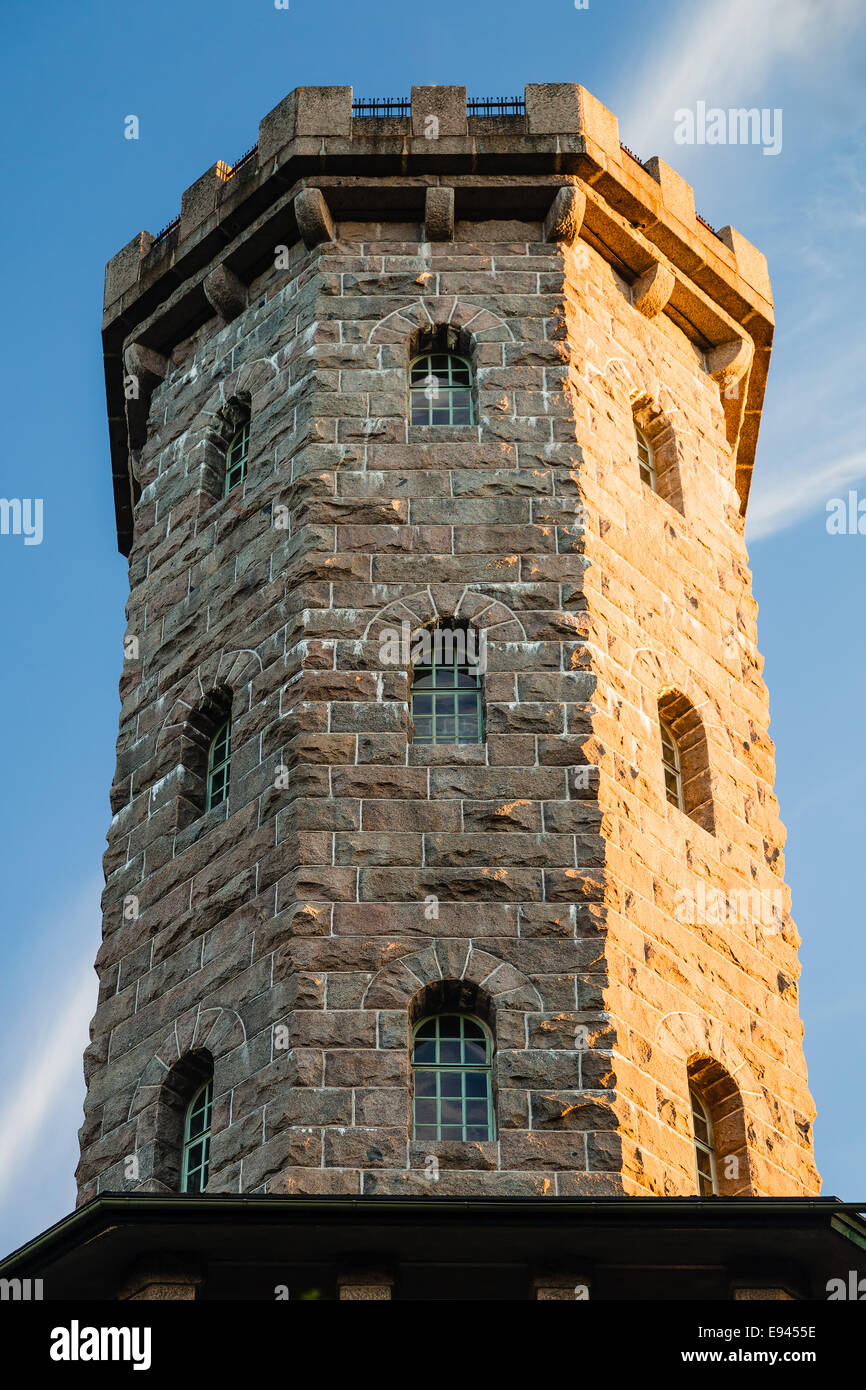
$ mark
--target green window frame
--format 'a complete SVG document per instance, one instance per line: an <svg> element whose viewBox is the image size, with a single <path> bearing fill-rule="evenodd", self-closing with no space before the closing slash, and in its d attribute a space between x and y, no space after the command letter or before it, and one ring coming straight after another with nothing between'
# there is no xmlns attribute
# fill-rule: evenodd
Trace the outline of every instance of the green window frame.
<svg viewBox="0 0 866 1390"><path fill-rule="evenodd" d="M680 757L676 740L670 729L664 722L660 721L662 760L666 796L669 803L680 810L684 810L684 803Z"/></svg>
<svg viewBox="0 0 866 1390"><path fill-rule="evenodd" d="M247 471L249 444L250 423L248 419L236 432L230 441L226 454L226 467L224 495L228 495L230 491L244 481Z"/></svg>
<svg viewBox="0 0 866 1390"><path fill-rule="evenodd" d="M231 748L231 720L227 718L214 735L209 746L208 757L206 801L206 812L223 803L228 797L230 774Z"/></svg>
<svg viewBox="0 0 866 1390"><path fill-rule="evenodd" d="M640 429L635 427L637 456L641 481L655 493L657 490L657 479L653 449L650 442Z"/></svg>
<svg viewBox="0 0 866 1390"><path fill-rule="evenodd" d="M196 1091L187 1107L184 1124L181 1187L182 1193L199 1193L204 1191L208 1182L213 1090L213 1080L209 1080Z"/></svg>
<svg viewBox="0 0 866 1390"><path fill-rule="evenodd" d="M718 1195L718 1186L714 1136L711 1116L702 1098L694 1089L690 1087L690 1094L694 1139L697 1184L700 1197Z"/></svg>
<svg viewBox="0 0 866 1390"><path fill-rule="evenodd" d="M492 1094L492 1037L484 1024L473 1016L458 1014L437 1014L418 1022L413 1034L413 1139L420 1140L488 1141L496 1138Z"/></svg>
<svg viewBox="0 0 866 1390"><path fill-rule="evenodd" d="M472 395L472 367L467 359L452 353L433 351L415 358L410 365L410 390L411 424L419 426L450 426L471 425L475 422Z"/></svg>
<svg viewBox="0 0 866 1390"><path fill-rule="evenodd" d="M416 664L412 671L411 710L413 725L413 742L422 745L483 743L482 677L478 664L459 660L462 633L451 629L450 660L441 662L436 658L449 655L449 641L442 629L434 629L431 635L430 663Z"/></svg>

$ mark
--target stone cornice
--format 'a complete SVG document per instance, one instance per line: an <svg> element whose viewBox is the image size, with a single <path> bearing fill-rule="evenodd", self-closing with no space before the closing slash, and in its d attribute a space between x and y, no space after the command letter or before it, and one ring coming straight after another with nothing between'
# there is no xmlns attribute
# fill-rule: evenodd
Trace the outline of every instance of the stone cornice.
<svg viewBox="0 0 866 1390"><path fill-rule="evenodd" d="M293 244L302 238L293 202L302 189L320 189L333 221L425 222L428 189L444 185L453 190L456 221L519 220L544 222L561 187L578 184L587 201L579 233L630 283L642 283L658 264L655 296L640 295L640 312L667 313L703 351L725 348L724 360L738 363L738 390L722 392L729 442L736 450L737 484L743 510L747 501L773 330L772 299L764 256L729 226L715 233L695 213L691 187L657 157L643 165L620 145L616 118L586 90L574 84L534 84L526 88L524 116L460 118L466 91L451 87L414 89L411 118L352 117L352 88L298 88L260 124L258 147L233 170L220 161L183 193L180 218L159 240L141 231L106 267L103 331L107 399L119 546L127 554L131 543L134 486L129 463L123 353L132 342L164 355L213 315L213 295L204 281L223 265L237 294L272 262L275 244ZM438 138L415 133L438 119ZM730 388L733 378L722 370L715 380Z"/></svg>

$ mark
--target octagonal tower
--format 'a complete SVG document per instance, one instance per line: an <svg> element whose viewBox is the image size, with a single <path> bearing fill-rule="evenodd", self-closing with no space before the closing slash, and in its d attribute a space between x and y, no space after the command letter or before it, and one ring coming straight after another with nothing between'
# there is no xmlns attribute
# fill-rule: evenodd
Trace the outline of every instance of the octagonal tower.
<svg viewBox="0 0 866 1390"><path fill-rule="evenodd" d="M730 226L717 233L696 215L691 188L658 157L643 164L620 144L615 116L576 84L529 85L523 102L467 108L465 88L417 87L404 107L354 103L351 88L298 88L262 121L257 147L233 166L218 162L183 194L180 217L156 238L142 232L107 266L105 364L120 548L130 559L130 593L96 1012L89 1051L78 1200L117 1192L174 1193L202 1174L207 1193L372 1196L804 1196L818 1192L797 998L797 935L789 913L768 719L743 529L772 334L772 300L764 257ZM447 1051L412 1054L419 1023L467 1019L485 1041L436 1071ZM460 632L483 658L436 677L406 642Z"/></svg>

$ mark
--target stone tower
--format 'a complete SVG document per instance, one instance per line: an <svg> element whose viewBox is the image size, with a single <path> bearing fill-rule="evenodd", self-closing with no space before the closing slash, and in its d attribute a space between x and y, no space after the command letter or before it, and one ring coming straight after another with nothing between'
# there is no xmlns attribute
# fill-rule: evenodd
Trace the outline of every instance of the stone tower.
<svg viewBox="0 0 866 1390"><path fill-rule="evenodd" d="M462 87L415 88L405 105L353 104L351 88L298 88L262 121L257 147L232 167L219 162L184 193L179 218L156 238L142 232L107 266L105 363L120 547L130 560L130 595L96 1014L85 1064L88 1087L78 1175L80 1204L104 1192L174 1193L181 1186L184 1113L210 1077L208 1194L529 1197L739 1195L804 1197L818 1192L797 996L797 934L789 914L768 718L743 529L772 334L772 297L764 257L730 226L716 233L696 215L691 188L658 157L643 164L620 144L615 116L576 84L528 85L524 102L468 105ZM481 1022L492 1053L492 1121L486 1137L413 1138L413 1028L443 1013ZM422 742L413 721L413 660L385 657L387 633L460 631L483 647L481 740ZM410 363L434 353L468 367L468 416L419 419L410 403Z"/></svg>

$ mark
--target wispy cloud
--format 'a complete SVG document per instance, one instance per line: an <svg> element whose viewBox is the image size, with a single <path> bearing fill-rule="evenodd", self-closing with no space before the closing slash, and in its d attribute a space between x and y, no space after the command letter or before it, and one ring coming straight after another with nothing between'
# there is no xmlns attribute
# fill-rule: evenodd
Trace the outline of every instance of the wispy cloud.
<svg viewBox="0 0 866 1390"><path fill-rule="evenodd" d="M99 908L99 883L87 884L71 903L67 900L40 925L33 927L33 977L41 982L35 1010L33 996L22 1002L22 1012L17 1018L7 1007L4 1018L4 1049L7 1055L15 1054L12 1084L0 1099L0 1194L9 1202L14 1182L58 1111L68 1107L68 1092L82 1090L82 1054L88 1040L88 1026L96 1005L97 985L91 961L98 938ZM21 1036L22 1029L32 1044L27 1052L12 1044L12 1038ZM58 923L63 933L62 942L57 939ZM58 1179L69 1175L51 1174Z"/></svg>
<svg viewBox="0 0 866 1390"><path fill-rule="evenodd" d="M645 54L643 83L631 84L618 109L625 140L634 140L647 153L671 145L675 111L703 99L729 106L746 94L755 105L755 89L778 62L814 61L816 50L836 40L862 16L862 0L758 0L705 0L700 6L686 5L671 28L660 32L657 49Z"/></svg>
<svg viewBox="0 0 866 1390"><path fill-rule="evenodd" d="M812 472L775 480L757 492L750 500L747 518L747 539L751 542L779 532L794 524L812 512L824 509L828 500L839 495L845 489L866 477L866 451L859 451L828 463Z"/></svg>
<svg viewBox="0 0 866 1390"><path fill-rule="evenodd" d="M69 1085L80 1077L82 1044L86 1042L88 1022L94 1010L95 982L91 967L76 980L73 990L56 1016L44 1024L42 1032L43 1043L30 1068L20 1079L17 1088L5 1102L0 1123L0 1195L7 1191L48 1123L54 1108Z"/></svg>

